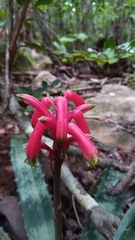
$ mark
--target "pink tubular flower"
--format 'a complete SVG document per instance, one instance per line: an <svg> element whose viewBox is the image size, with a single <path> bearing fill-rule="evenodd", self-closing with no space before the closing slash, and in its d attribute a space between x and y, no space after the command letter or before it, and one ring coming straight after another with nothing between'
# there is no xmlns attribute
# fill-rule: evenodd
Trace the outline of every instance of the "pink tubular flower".
<svg viewBox="0 0 135 240"><path fill-rule="evenodd" d="M71 91L66 91L63 96L57 97L54 102L48 97L44 98L40 101L34 97L27 94L19 94L18 96L26 103L35 108L35 110L32 116L31 123L34 129L31 135L26 148L27 163L31 165L31 166L35 166L36 162L40 149L46 149L49 153L49 158L52 162L53 160L57 161L54 156L57 155L56 151L59 151L63 161L65 151L67 150L72 142L77 141L78 144L83 153L84 157L88 160L93 164L96 164L97 158L98 153L96 148L92 142L88 137L90 134L90 130L84 117L83 113L90 110L94 107L92 104L85 104L84 99L76 93ZM52 149L47 145L41 141L42 136L47 127L49 128L51 137L54 141ZM72 111L68 111L68 101L72 101L76 106ZM54 107L54 114L49 109L50 105ZM72 118L76 122L72 123ZM67 135L70 134L70 136Z"/></svg>
<svg viewBox="0 0 135 240"><path fill-rule="evenodd" d="M68 121L72 121L70 120L74 117L73 116L74 111L80 110L83 114L84 113L94 108L95 106L91 104L83 104L81 105L80 105L73 110L69 111L68 114Z"/></svg>
<svg viewBox="0 0 135 240"><path fill-rule="evenodd" d="M64 97L57 97L55 101L56 107L57 107L56 116L57 121L56 122L56 139L60 145L62 145L66 139L67 137L67 132L68 120L67 103L67 99Z"/></svg>
<svg viewBox="0 0 135 240"><path fill-rule="evenodd" d="M32 116L31 120L31 124L33 128L35 127L38 121L39 120L37 119L41 117L41 113L37 110L35 110Z"/></svg>
<svg viewBox="0 0 135 240"><path fill-rule="evenodd" d="M65 91L64 95L67 99L67 100L71 101L77 106L81 105L85 103L84 100L81 96L76 93L69 90L67 91Z"/></svg>
<svg viewBox="0 0 135 240"><path fill-rule="evenodd" d="M36 164L37 159L40 149L41 139L44 132L46 128L47 127L40 122L38 122L35 127L31 135L26 148L26 154L27 158L26 162L31 166L35 166Z"/></svg>
<svg viewBox="0 0 135 240"><path fill-rule="evenodd" d="M76 122L78 126L84 133L89 134L90 134L90 130L88 125L84 117L82 112L79 110L74 110L73 114L73 118Z"/></svg>
<svg viewBox="0 0 135 240"><path fill-rule="evenodd" d="M31 121L32 127L34 128L38 120L38 118L42 117L41 116L41 112L37 110L35 110L32 116ZM46 97L42 99L41 102L46 108L49 108L52 104L54 107L54 104L50 98L48 97Z"/></svg>
<svg viewBox="0 0 135 240"><path fill-rule="evenodd" d="M48 109L43 105L43 103L34 97L28 94L17 94L18 98L19 97L27 104L38 110L40 113L41 111L41 115L50 116L48 117L52 116L52 115Z"/></svg>
<svg viewBox="0 0 135 240"><path fill-rule="evenodd" d="M94 162L95 161L96 163L97 159L97 150L93 143L92 142L80 129L77 125L73 123L69 123L68 126L68 133L72 135L73 137L77 142L83 153L85 158L90 161L92 162L92 161Z"/></svg>

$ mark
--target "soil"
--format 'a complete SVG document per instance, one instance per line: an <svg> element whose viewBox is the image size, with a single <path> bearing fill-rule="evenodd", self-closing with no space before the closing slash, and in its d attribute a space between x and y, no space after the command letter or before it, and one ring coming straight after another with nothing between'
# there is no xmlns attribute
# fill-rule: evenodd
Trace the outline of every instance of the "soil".
<svg viewBox="0 0 135 240"><path fill-rule="evenodd" d="M11 114L7 111L8 112L0 114L0 201L2 201L8 196L14 196L17 198L18 195L16 185L14 181L14 175L12 170L12 166L10 162L10 140L12 135L20 134L21 132L16 122ZM63 229L63 240L78 240L81 231L81 227L84 221L86 215L83 209L64 186L65 185L61 184L62 201L62 205ZM89 168L82 159L72 158L67 162L70 168L74 175L88 192L89 189L102 173L102 171L99 167L95 168ZM68 85L64 77L66 73L70 78L70 87L74 86L75 83L79 92L82 96L86 98L92 96L98 92L101 88L101 84L99 84L97 75L95 74L97 81L90 84L89 87L89 91L85 89L82 83L82 79L86 81L89 77L90 73L84 76L80 75L76 80L72 82L71 76L73 73L69 67L65 67L66 70L61 71L61 69L57 66L52 72L62 79L64 79L62 83L64 89ZM115 148L108 151L99 147L99 156L106 160L111 159L121 164L128 166L135 160L135 152L126 152L120 147ZM0 225L8 232L10 237L14 240L17 240L16 233L11 232L11 226L9 226L9 216L4 215L1 210L0 215ZM17 77L13 75L13 84L15 92L17 92L17 86L21 85L30 86L31 78L27 76L27 80L24 73L17 76ZM129 185L125 201L124 211L126 211L132 203L135 198L135 193L134 189L135 181L133 180ZM47 163L43 163L43 159L41 154L40 160L43 165L43 170L45 174L49 189L50 193L54 192L53 191L53 180L51 171ZM123 76L118 80L116 76L116 82L123 84L128 84L130 80L128 80ZM77 219L73 205L75 205L76 210L79 217L79 221ZM126 127L134 130L135 128L134 126L127 126L125 122ZM109 78L103 82L111 82L111 78ZM13 213L11 211L11 218ZM15 80L19 78L19 81Z"/></svg>

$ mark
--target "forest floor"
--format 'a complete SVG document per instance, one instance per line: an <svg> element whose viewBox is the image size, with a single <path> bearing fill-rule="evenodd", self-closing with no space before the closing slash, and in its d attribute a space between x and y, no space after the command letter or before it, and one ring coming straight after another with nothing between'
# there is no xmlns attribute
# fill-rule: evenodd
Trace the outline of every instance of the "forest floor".
<svg viewBox="0 0 135 240"><path fill-rule="evenodd" d="M69 66L55 66L52 72L55 75L61 80L62 84L65 88L75 88L78 93L82 95L86 99L95 96L101 89L104 84L115 83L131 86L134 90L134 82L127 77L121 74L118 76L113 76L113 69L110 69L110 75L106 76L102 71L95 66L90 66L86 63L82 63L81 66L76 66L76 69ZM7 196L18 196L16 185L14 181L14 176L10 160L10 140L13 135L20 134L21 130L19 129L17 124L10 112L3 113L0 116L0 200L2 201ZM64 186L62 183L61 190L62 194L63 222L63 230L64 236L63 240L78 240L81 229L81 225L83 224L85 216L85 212ZM84 161L80 159L72 158L68 164L75 177L79 180L87 192L91 186L98 178L101 175L102 171L99 167L93 169L87 166ZM135 152L125 152L120 146L109 151L99 148L99 156L104 159L108 159L110 158L116 162L129 166L135 159ZM17 91L17 87L21 85L26 86L31 86L31 80L33 75L29 73L21 73L17 75L13 75L13 86L16 93ZM12 226L9 226L10 219L14 213L9 209L7 214L5 210L3 213L0 207L0 226L3 226L6 231L10 234ZM52 174L47 163L44 163L42 155L41 154L40 160L42 164L44 173L45 173L47 183L49 184L49 190L52 194L53 179ZM130 188L126 196L124 209L127 210L132 203L135 198L135 192L133 189L135 184L134 181L130 184ZM77 219L73 205L75 205L77 213L79 217L79 221ZM13 240L17 240L14 234L11 234ZM103 79L99 81L99 75ZM61 90L58 88L55 94ZM135 130L135 126L132 126L134 130ZM86 81L89 83L86 85ZM91 81L89 82L89 78ZM85 81L85 85L83 84Z"/></svg>

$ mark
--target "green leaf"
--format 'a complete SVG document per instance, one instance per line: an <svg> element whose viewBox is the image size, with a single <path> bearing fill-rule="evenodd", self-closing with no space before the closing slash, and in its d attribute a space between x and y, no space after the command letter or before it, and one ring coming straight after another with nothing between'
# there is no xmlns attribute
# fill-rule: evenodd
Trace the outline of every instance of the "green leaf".
<svg viewBox="0 0 135 240"><path fill-rule="evenodd" d="M135 231L135 201L130 208L128 210L124 216L117 230L113 239L114 240L132 240L132 239L134 240L134 238L124 238L124 237L127 233L132 234L133 232L133 228ZM135 237L135 232L134 235Z"/></svg>
<svg viewBox="0 0 135 240"><path fill-rule="evenodd" d="M31 26L31 24L34 20L34 18L29 18L24 21L24 26L26 26L28 28L32 27Z"/></svg>
<svg viewBox="0 0 135 240"><path fill-rule="evenodd" d="M46 81L42 81L43 90L46 91L48 87L48 85Z"/></svg>
<svg viewBox="0 0 135 240"><path fill-rule="evenodd" d="M116 49L116 45L114 39L114 38L112 35L104 44L103 48L106 49L110 48L111 49Z"/></svg>
<svg viewBox="0 0 135 240"><path fill-rule="evenodd" d="M63 44L59 44L59 43L55 41L54 43L53 41L54 46L58 49L60 53L66 54L67 53L67 49L66 48Z"/></svg>
<svg viewBox="0 0 135 240"><path fill-rule="evenodd" d="M22 149L23 144L27 142L27 138L23 135L21 135L12 137L11 142L11 160L14 173L15 177L15 181L17 185L18 191L20 198L20 204L25 227L27 234L29 240L51 240L55 239L54 234L54 228L53 211L51 199L50 195L49 195L47 186L45 182L44 176L42 172L40 164L38 162L36 168L33 168L23 162L26 157L25 150Z"/></svg>
<svg viewBox="0 0 135 240"><path fill-rule="evenodd" d="M36 89L34 92L34 97L38 98L39 100L42 99L43 95L44 88L43 87Z"/></svg>
<svg viewBox="0 0 135 240"><path fill-rule="evenodd" d="M59 84L60 84L60 80L58 79L54 80L51 84L52 89L53 88Z"/></svg>
<svg viewBox="0 0 135 240"><path fill-rule="evenodd" d="M11 238L9 238L8 234L4 231L2 227L0 227L0 239L3 240L11 240Z"/></svg>
<svg viewBox="0 0 135 240"><path fill-rule="evenodd" d="M124 174L123 174L119 172L114 170L113 163L111 163L104 172L101 178L100 185L99 183L98 189L95 195L95 199L100 205L102 207L108 211L109 212L113 214L119 216L117 217L121 217L122 212L124 205L124 201L125 193L123 193L116 197L112 197L112 196L107 194L106 191L106 187L112 187L121 179Z"/></svg>
<svg viewBox="0 0 135 240"><path fill-rule="evenodd" d="M22 86L19 86L18 89L19 94L20 93L31 94L32 92L32 90L30 88Z"/></svg>
<svg viewBox="0 0 135 240"><path fill-rule="evenodd" d="M130 42L129 47L135 47L135 40L134 40Z"/></svg>
<svg viewBox="0 0 135 240"><path fill-rule="evenodd" d="M108 62L110 64L117 62L119 60L119 56L117 54L114 49L108 48L105 50L104 50L102 54L103 54L102 57L103 57L107 60L105 61Z"/></svg>
<svg viewBox="0 0 135 240"><path fill-rule="evenodd" d="M76 40L76 38L63 36L63 37L60 38L60 42L64 43L71 42L77 41Z"/></svg>
<svg viewBox="0 0 135 240"><path fill-rule="evenodd" d="M24 56L27 57L28 61L30 62L33 67L35 67L36 63L35 59L33 58L30 52L25 50L24 52Z"/></svg>
<svg viewBox="0 0 135 240"><path fill-rule="evenodd" d="M77 53L84 58L88 59L90 57L90 53L87 51L79 50Z"/></svg>
<svg viewBox="0 0 135 240"><path fill-rule="evenodd" d="M38 0L35 5L36 7L42 5L47 5L53 2L53 0Z"/></svg>
<svg viewBox="0 0 135 240"><path fill-rule="evenodd" d="M25 0L17 0L17 2L19 5L23 5Z"/></svg>
<svg viewBox="0 0 135 240"><path fill-rule="evenodd" d="M135 19L135 13L133 13L129 15L130 18Z"/></svg>
<svg viewBox="0 0 135 240"><path fill-rule="evenodd" d="M102 64L104 64L106 62L103 58L96 56L92 56L89 58L97 63Z"/></svg>
<svg viewBox="0 0 135 240"><path fill-rule="evenodd" d="M32 49L39 50L37 51L42 51L46 52L48 50L42 45L40 45L33 43L25 41L24 43L26 44L24 46L30 47Z"/></svg>
<svg viewBox="0 0 135 240"><path fill-rule="evenodd" d="M135 223L131 226L130 227L122 238L121 240L134 240L135 238Z"/></svg>
<svg viewBox="0 0 135 240"><path fill-rule="evenodd" d="M74 34L74 36L79 40L84 41L89 37L84 33L76 33L78 34Z"/></svg>

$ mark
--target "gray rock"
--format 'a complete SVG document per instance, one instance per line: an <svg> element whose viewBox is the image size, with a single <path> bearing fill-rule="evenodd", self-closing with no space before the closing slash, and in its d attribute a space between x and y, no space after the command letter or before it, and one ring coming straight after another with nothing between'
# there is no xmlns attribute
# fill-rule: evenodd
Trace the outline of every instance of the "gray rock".
<svg viewBox="0 0 135 240"><path fill-rule="evenodd" d="M135 139L133 135L123 130L119 123L124 122L134 122L135 120L135 91L131 89L126 86L124 86L116 84L112 85L113 84L103 85L102 91L94 98L91 98L86 101L87 103L91 103L95 105L95 108L90 111L84 115L88 118L88 123L90 127L92 135L94 135L99 141L100 142L106 145L106 146L115 147L119 145L125 149L126 150L130 150L134 149L135 145Z"/></svg>

